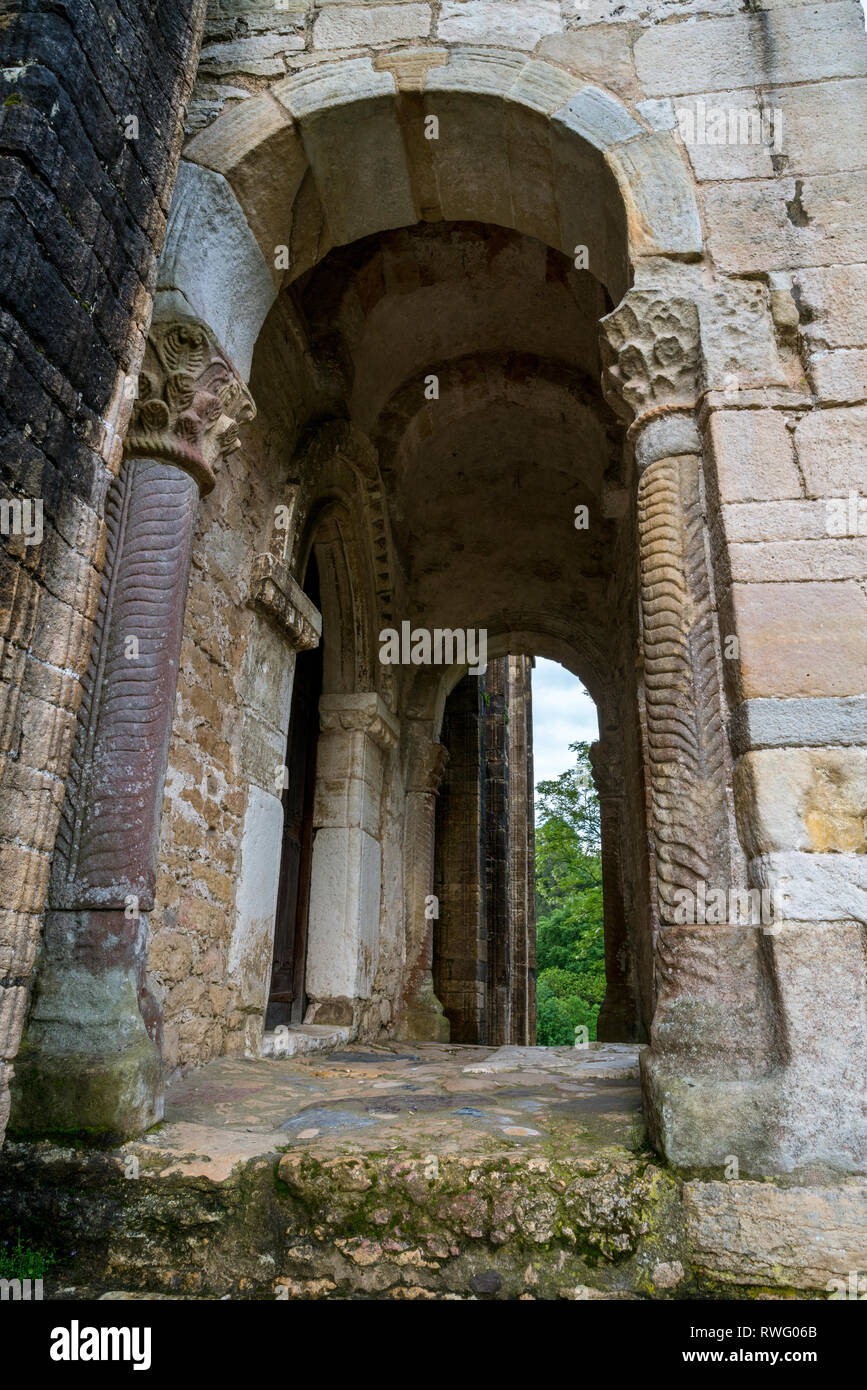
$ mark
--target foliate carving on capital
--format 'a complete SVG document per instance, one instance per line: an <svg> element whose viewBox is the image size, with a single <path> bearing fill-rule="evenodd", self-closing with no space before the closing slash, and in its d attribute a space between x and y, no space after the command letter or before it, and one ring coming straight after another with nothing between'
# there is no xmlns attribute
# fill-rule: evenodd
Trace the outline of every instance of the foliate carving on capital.
<svg viewBox="0 0 867 1390"><path fill-rule="evenodd" d="M648 415L694 407L698 396L700 365L700 331L698 310L694 300L664 294L658 291L637 289L629 292L619 306L601 322L601 349L603 365L603 391L609 403L622 420L633 423Z"/></svg>
<svg viewBox="0 0 867 1390"><path fill-rule="evenodd" d="M194 477L203 496L214 487L215 474L224 456L238 445L238 425L255 417L255 406L250 393L208 329L195 321L152 324L139 379L139 390L125 444L126 458L143 457L176 464Z"/></svg>

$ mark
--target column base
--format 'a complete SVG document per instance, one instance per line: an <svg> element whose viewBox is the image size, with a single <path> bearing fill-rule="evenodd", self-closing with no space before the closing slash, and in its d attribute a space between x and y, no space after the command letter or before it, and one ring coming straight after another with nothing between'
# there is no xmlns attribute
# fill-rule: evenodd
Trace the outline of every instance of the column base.
<svg viewBox="0 0 867 1390"><path fill-rule="evenodd" d="M674 1166L692 1169L725 1169L736 1159L738 1177L800 1172L814 1168L837 1173L867 1173L867 1133L863 1096L846 1086L829 1087L812 1083L796 1065L756 1078L725 1079L718 1076L684 1074L673 1062L648 1052L641 1056L641 1078L649 1134L654 1147Z"/></svg>
<svg viewBox="0 0 867 1390"><path fill-rule="evenodd" d="M432 1041L446 1043L450 1042L450 1024L444 1013L442 1006L434 991L432 976L427 974L420 987L406 1003L397 1032L397 1039L407 1041Z"/></svg>
<svg viewBox="0 0 867 1390"><path fill-rule="evenodd" d="M626 985L612 985L609 981L597 1020L597 1040L601 1042L630 1043L647 1041L640 1036L637 1023L634 994Z"/></svg>
<svg viewBox="0 0 867 1390"><path fill-rule="evenodd" d="M143 1133L163 1117L163 1083L162 1060L156 1047L142 1030L142 1036L129 1043L123 1050L101 1056L90 1053L61 1053L54 1055L24 1047L16 1060L14 1095L8 1131L9 1137L29 1138L78 1139L97 1147L115 1146Z"/></svg>
<svg viewBox="0 0 867 1390"><path fill-rule="evenodd" d="M149 1035L140 1009L146 919L126 919L122 911L49 913L46 920L45 947L30 1016L16 1063L9 1132L20 1136L86 1140L91 1145L112 1145L140 1134L163 1117L163 1066L159 1048Z"/></svg>
<svg viewBox="0 0 867 1390"><path fill-rule="evenodd" d="M652 1046L640 1059L649 1132L654 1145L670 1162L686 1168L721 1167L736 1157L741 1174L789 1173L813 1166L844 1173L867 1172L867 984L864 973L864 929L860 923L846 920L831 922L785 921L773 927L669 927L657 945L665 978L652 1028Z"/></svg>

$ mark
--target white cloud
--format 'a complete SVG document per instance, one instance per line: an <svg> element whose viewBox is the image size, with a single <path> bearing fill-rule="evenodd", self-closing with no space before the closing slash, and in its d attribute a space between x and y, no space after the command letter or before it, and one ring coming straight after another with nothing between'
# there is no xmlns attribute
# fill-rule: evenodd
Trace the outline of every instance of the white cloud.
<svg viewBox="0 0 867 1390"><path fill-rule="evenodd" d="M598 724L595 704L583 689L580 681L557 663L538 657L532 674L534 774L536 783L555 778L574 764L574 756L569 751L569 744L576 741L593 741L598 738Z"/></svg>

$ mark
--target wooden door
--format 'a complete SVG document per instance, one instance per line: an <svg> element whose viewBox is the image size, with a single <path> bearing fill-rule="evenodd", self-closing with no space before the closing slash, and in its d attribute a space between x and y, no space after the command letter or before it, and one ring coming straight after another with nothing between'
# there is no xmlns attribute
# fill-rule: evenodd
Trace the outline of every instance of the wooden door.
<svg viewBox="0 0 867 1390"><path fill-rule="evenodd" d="M299 653L296 663L286 757L288 783L283 793L284 820L271 984L265 1026L272 1030L276 1025L302 1022L306 1004L304 989L313 832L313 806L318 735L318 709L322 686L322 643L315 650ZM318 607L319 597L315 559L311 556L304 587L308 595Z"/></svg>

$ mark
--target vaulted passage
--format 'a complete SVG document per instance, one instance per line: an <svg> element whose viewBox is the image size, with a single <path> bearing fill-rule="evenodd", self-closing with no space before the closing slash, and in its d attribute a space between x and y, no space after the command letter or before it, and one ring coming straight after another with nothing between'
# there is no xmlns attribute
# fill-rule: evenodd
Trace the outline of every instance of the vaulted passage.
<svg viewBox="0 0 867 1390"><path fill-rule="evenodd" d="M398 929L375 901L396 871L405 883L407 921L418 923L399 1000L381 1000L409 1036L491 1044L535 1042L535 983L530 662L535 653L554 655L583 678L603 712L595 768L606 806L604 850L611 893L611 989L603 1007L603 1037L623 1041L646 1038L654 1003L638 706L629 663L636 639L636 520L626 502L632 482L623 431L600 389L599 320L612 308L609 295L592 273L530 237L491 224L438 222L384 233L333 251L278 298L260 335L252 379L264 438L277 440L290 429L283 380L302 381L313 398L288 479L312 517L348 491L324 466L323 449L351 458L368 485L360 516L347 511L340 561L349 582L323 609L325 739L307 824L313 839L307 1024L356 1025L373 1007ZM425 806L410 762L408 819L393 868L386 821L390 784L388 719L363 737L352 704L373 688L392 714L417 732L407 754L441 761L425 777ZM360 533L371 527L374 569L366 598ZM295 553L302 564L315 530L300 524ZM360 865L360 886L343 885L347 863ZM301 359L291 347L300 337L308 346Z"/></svg>

